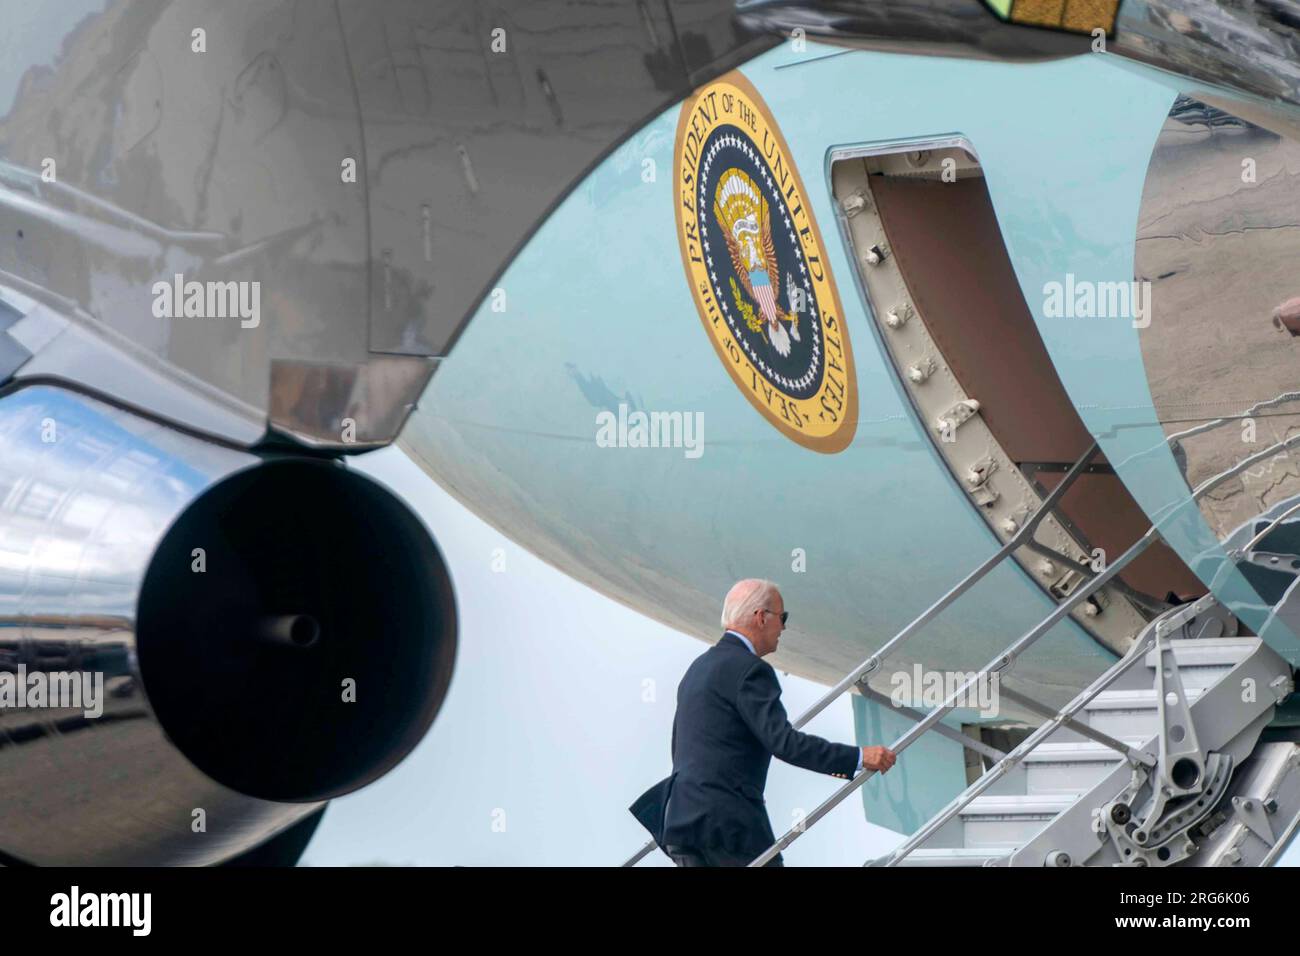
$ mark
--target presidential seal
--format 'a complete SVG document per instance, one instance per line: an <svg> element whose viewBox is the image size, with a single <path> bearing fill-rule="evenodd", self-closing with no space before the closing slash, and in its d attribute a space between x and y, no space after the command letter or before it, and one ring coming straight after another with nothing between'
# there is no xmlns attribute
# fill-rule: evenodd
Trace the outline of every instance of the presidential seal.
<svg viewBox="0 0 1300 956"><path fill-rule="evenodd" d="M790 151L763 101L742 74L733 72L700 89L682 105L675 141L676 221L683 264L699 317L724 366L749 401L778 429L800 444L823 453L839 452L851 442L856 428L857 404L852 353L822 239Z"/></svg>

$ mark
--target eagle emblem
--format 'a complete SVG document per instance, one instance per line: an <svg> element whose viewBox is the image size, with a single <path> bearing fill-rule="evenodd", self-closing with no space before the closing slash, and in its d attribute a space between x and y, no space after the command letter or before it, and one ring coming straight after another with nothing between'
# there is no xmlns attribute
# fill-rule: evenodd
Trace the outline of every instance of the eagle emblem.
<svg viewBox="0 0 1300 956"><path fill-rule="evenodd" d="M731 283L733 297L751 332L764 331L767 342L782 356L790 356L791 340L799 343L798 312L781 308L781 281L767 200L747 173L732 167L724 172L717 183L713 205L714 215L721 226L732 265L748 300L743 297L733 278ZM762 320L755 315L752 303L757 301ZM786 288L794 287L793 276L786 276Z"/></svg>
<svg viewBox="0 0 1300 956"><path fill-rule="evenodd" d="M677 237L688 292L709 343L742 396L774 427L797 444L821 453L836 454L852 444L858 417L857 378L852 359L848 326L831 272L829 257L814 215L814 205L834 199L822 189L811 195L805 188L789 148L768 107L742 72L732 71L697 89L680 107L673 150L673 203Z"/></svg>

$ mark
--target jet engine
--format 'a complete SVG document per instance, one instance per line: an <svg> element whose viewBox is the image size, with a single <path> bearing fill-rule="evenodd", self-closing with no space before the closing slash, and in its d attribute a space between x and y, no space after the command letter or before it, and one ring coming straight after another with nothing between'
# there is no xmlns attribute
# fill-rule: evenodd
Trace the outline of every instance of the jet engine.
<svg viewBox="0 0 1300 956"><path fill-rule="evenodd" d="M448 689L456 648L456 605L447 565L424 525L391 492L336 460L292 451L229 448L63 387L41 383L0 396L0 696L8 695L0 712L0 853L7 864L205 864L236 858L317 812L323 801L366 785L400 761L426 733Z"/></svg>

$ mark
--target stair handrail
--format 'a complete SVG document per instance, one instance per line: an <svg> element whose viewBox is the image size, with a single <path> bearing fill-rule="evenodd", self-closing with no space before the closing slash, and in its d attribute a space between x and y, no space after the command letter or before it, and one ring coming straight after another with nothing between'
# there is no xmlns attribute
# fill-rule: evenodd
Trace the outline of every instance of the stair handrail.
<svg viewBox="0 0 1300 956"><path fill-rule="evenodd" d="M1165 615L1150 622L1124 656L1086 688L1052 718L1041 725L1023 741L936 814L914 834L887 855L863 864L894 867L957 814L1019 763L1067 720L1073 717L1156 645L1159 637L1217 603L1210 593L1194 602L1174 608Z"/></svg>
<svg viewBox="0 0 1300 956"><path fill-rule="evenodd" d="M902 752L952 710L970 687L982 678L1005 669L1044 634L1062 620L1076 607L1122 570L1160 537L1154 524L1117 559L1077 589L1036 625L991 660L989 664L973 675L930 712L922 722L914 725L889 748L897 754ZM802 835L851 793L860 788L876 771L864 769L825 800L807 816L784 834L770 847L751 862L748 866L763 866Z"/></svg>
<svg viewBox="0 0 1300 956"><path fill-rule="evenodd" d="M1099 445L1094 439L1085 452L1070 468L1056 486L1008 540L995 552L838 682L801 715L791 726L800 729L842 695L879 668L881 662L913 635L1032 538L1042 520L1056 509L1058 503L1099 451ZM652 838L621 865L625 867L633 866L655 849L656 843ZM926 730L934 723L928 723Z"/></svg>

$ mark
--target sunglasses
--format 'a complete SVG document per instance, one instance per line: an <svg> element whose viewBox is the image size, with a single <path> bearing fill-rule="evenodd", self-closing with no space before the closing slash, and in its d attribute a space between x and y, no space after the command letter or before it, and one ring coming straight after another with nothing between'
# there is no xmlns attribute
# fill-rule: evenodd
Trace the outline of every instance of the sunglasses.
<svg viewBox="0 0 1300 956"><path fill-rule="evenodd" d="M789 616L789 611L783 611L780 615L780 619L783 626L785 625ZM760 609L765 613L775 614L776 612L769 609Z"/></svg>

